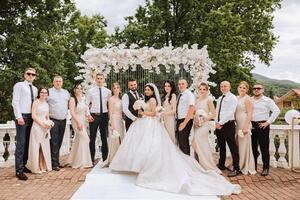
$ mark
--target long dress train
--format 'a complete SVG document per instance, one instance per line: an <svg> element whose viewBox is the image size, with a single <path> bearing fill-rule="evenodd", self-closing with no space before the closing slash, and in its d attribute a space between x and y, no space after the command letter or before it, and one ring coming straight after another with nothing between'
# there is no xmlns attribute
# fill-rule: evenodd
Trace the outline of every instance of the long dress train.
<svg viewBox="0 0 300 200"><path fill-rule="evenodd" d="M206 171L199 165L197 161L181 152L172 142L165 128L156 117L143 117L134 122L129 129L110 166L111 169L117 171L126 171L138 173L136 184L143 187L171 192L183 192L192 195L229 195L235 193L240 193L240 186L232 184L225 179L225 178L214 171ZM143 110L150 111L150 107L148 102Z"/></svg>

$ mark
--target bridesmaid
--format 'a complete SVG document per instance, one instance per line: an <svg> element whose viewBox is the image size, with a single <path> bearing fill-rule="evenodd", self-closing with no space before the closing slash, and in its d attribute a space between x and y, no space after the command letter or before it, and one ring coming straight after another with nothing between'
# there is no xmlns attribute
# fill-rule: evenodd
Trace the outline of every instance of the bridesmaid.
<svg viewBox="0 0 300 200"><path fill-rule="evenodd" d="M242 130L243 135L241 138L238 133L237 136L237 144L238 142L240 160L239 163L241 170L241 171L245 176L249 173L251 174L255 174L256 173L255 168L254 155L253 157L251 142L251 122L253 110L253 104L250 97L248 96L249 86L247 82L243 81L239 84L238 89L238 103L235 115L236 121L237 133Z"/></svg>
<svg viewBox="0 0 300 200"><path fill-rule="evenodd" d="M108 110L109 108L109 121L110 125L109 130L109 152L107 160L104 162L103 167L108 166L111 162L121 143L124 137L124 125L122 113L122 103L121 99L122 97L120 84L116 82L112 84L111 92L112 90L112 95L110 98L108 103L109 105Z"/></svg>
<svg viewBox="0 0 300 200"><path fill-rule="evenodd" d="M164 97L165 101L164 99L163 105L164 111L162 115L163 117L165 128L166 128L168 133L169 133L170 139L173 141L174 145L176 141L175 136L175 124L176 104L176 87L174 82L169 80L168 80L164 82L164 92L163 90Z"/></svg>
<svg viewBox="0 0 300 200"><path fill-rule="evenodd" d="M69 102L69 108L72 119L71 120L72 126L75 132L75 136L73 142L71 151L69 156L68 161L72 168L88 168L93 166L90 154L89 143L89 137L87 131L87 117L89 114L88 106L86 105L84 97L82 94L82 87L80 84L76 84L72 91L72 96Z"/></svg>
<svg viewBox="0 0 300 200"><path fill-rule="evenodd" d="M216 115L216 111L213 102L208 95L209 91L208 85L205 83L200 83L198 90L198 97L196 100L195 108L194 127L194 137L192 141L192 148L194 149L196 156L195 156L201 166L206 170L213 170L220 173L220 170L216 167L216 163L214 161L212 152L209 143L210 120L214 119ZM201 109L203 116L199 119L198 113Z"/></svg>
<svg viewBox="0 0 300 200"><path fill-rule="evenodd" d="M41 87L38 91L38 95L32 106L32 114L33 124L30 135L28 161L27 167L34 173L40 173L52 170L51 160L50 145L50 135L49 130L50 132L49 113L49 106L46 100L48 96L48 91L46 87Z"/></svg>

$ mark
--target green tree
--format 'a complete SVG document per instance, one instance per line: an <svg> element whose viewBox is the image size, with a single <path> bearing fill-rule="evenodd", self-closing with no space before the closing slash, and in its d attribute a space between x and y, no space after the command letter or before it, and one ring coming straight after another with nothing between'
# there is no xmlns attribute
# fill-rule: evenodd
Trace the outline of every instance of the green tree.
<svg viewBox="0 0 300 200"><path fill-rule="evenodd" d="M201 47L208 45L209 54L215 64L217 73L211 76L210 80L218 84L223 80L230 80L235 91L238 83L242 80L248 81L251 85L254 81L250 72L254 67L253 57L256 57L265 64L269 65L272 58L271 52L276 43L277 39L272 31L273 27L273 11L280 6L280 0L200 0L154 0L152 1L146 0L146 5L137 9L135 15L126 18L128 24L122 32L118 31L114 36L115 41L129 45L134 42L140 46L152 46L156 48L160 48L165 45L171 45L175 47L185 44L192 44L197 43ZM220 94L218 88L213 88L212 92L216 95Z"/></svg>
<svg viewBox="0 0 300 200"><path fill-rule="evenodd" d="M29 66L37 69L38 76L35 85L42 85L51 86L51 81L54 75L58 74L64 77L64 84L67 89L71 88L74 82L74 77L78 75L78 69L75 64L80 61L80 55L87 49L86 45L89 43L97 47L104 46L108 37L105 30L106 23L103 17L97 16L90 18L81 15L71 0L51 0L35 1L31 0L27 1L18 0L14 1L8 0L1 0L0 17L0 74L1 78L0 83L0 100L1 104L0 111L0 123L13 119L13 114L11 105L12 91L12 86L23 78L24 69Z"/></svg>

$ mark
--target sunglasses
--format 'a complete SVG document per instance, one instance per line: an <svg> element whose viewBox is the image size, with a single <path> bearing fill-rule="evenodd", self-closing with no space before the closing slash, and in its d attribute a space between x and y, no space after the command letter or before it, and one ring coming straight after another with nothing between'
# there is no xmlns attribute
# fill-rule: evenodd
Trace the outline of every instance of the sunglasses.
<svg viewBox="0 0 300 200"><path fill-rule="evenodd" d="M33 77L37 75L35 73L31 73L27 72L26 75L30 76L34 76Z"/></svg>
<svg viewBox="0 0 300 200"><path fill-rule="evenodd" d="M264 88L262 88L253 88L253 90L260 90Z"/></svg>

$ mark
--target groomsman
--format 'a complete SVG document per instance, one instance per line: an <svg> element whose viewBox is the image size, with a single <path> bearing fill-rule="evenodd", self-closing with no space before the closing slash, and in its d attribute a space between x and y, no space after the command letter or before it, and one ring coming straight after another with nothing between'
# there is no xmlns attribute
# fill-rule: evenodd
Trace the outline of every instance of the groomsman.
<svg viewBox="0 0 300 200"><path fill-rule="evenodd" d="M177 100L176 113L177 122L176 127L176 137L180 148L182 152L188 155L190 155L190 148L189 139L190 133L193 123L193 116L195 104L195 97L193 93L189 90L187 89L188 85L187 81L184 79L180 79L178 82L178 86L180 93Z"/></svg>
<svg viewBox="0 0 300 200"><path fill-rule="evenodd" d="M128 82L128 87L129 91L123 95L122 100L122 108L125 115L125 124L126 130L127 132L129 128L132 123L137 120L138 115L138 111L133 109L134 102L140 99L143 99L143 96L137 92L137 84L136 80L132 79L129 79Z"/></svg>
<svg viewBox="0 0 300 200"><path fill-rule="evenodd" d="M98 73L95 78L96 85L88 90L86 95L86 99L87 105L90 105L90 111L91 115L88 117L90 124L90 142L89 144L92 161L94 164L95 150L95 146L97 131L99 127L102 144L101 148L102 156L102 161L106 160L108 153L108 146L107 142L108 130L108 101L111 95L111 91L108 88L104 87L105 79L104 74Z"/></svg>
<svg viewBox="0 0 300 200"><path fill-rule="evenodd" d="M59 171L62 167L59 162L59 152L63 141L66 124L66 119L68 115L68 104L70 97L70 95L68 91L62 88L63 84L63 78L60 76L55 76L53 79L53 87L49 89L49 95L47 101L49 105L49 113L50 119L54 122L54 126L51 128L50 133L51 137L50 141L51 155L52 165L52 169L56 171Z"/></svg>
<svg viewBox="0 0 300 200"><path fill-rule="evenodd" d="M252 127L253 127L251 139L252 139L252 146L255 162L255 169L257 169L258 145L259 144L261 150L263 165L263 170L261 174L263 176L267 176L269 173L270 159L269 146L269 142L270 124L273 123L280 113L279 109L273 100L263 95L264 91L264 87L261 83L256 83L253 87L253 95L254 93L253 102L253 108Z"/></svg>
<svg viewBox="0 0 300 200"><path fill-rule="evenodd" d="M33 121L31 114L31 110L32 104L37 95L37 87L33 86L33 82L36 76L36 70L32 68L26 68L24 75L25 80L21 82L16 83L13 88L13 95L12 104L16 121L15 120L16 128L16 140L15 159L15 163L16 177L20 180L26 180L29 178L23 173L31 173L31 171L24 166L27 164L28 157L28 153L29 141L30 133Z"/></svg>
<svg viewBox="0 0 300 200"><path fill-rule="evenodd" d="M216 134L218 142L218 145L220 149L220 154L218 166L219 169L222 170L226 169L225 165L226 157L226 141L228 145L232 156L233 164L233 170L227 175L230 177L237 176L240 172L239 161L239 157L238 150L235 138L236 125L235 124L235 113L238 101L235 95L230 92L231 86L228 81L224 81L220 83L220 88L222 95L217 101L217 106L216 110L217 114L215 122L216 122Z"/></svg>

